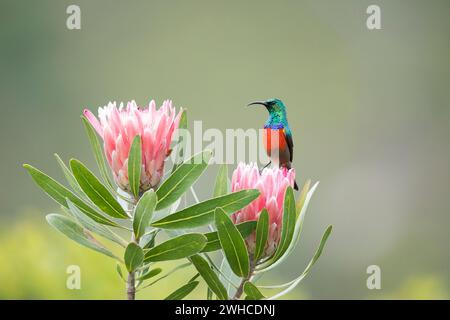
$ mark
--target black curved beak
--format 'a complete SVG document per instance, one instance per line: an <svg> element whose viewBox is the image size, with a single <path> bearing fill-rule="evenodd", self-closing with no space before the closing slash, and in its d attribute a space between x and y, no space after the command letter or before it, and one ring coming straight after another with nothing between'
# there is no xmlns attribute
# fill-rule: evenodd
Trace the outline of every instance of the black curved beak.
<svg viewBox="0 0 450 320"><path fill-rule="evenodd" d="M250 103L246 106L258 105L262 105L266 107L269 105L265 102L263 101L255 101Z"/></svg>

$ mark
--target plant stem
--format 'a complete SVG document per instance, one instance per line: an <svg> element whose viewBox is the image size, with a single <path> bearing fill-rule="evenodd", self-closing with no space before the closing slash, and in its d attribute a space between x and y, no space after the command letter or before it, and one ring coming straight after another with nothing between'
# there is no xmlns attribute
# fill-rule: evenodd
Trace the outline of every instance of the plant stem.
<svg viewBox="0 0 450 320"><path fill-rule="evenodd" d="M127 284L126 289L127 287L127 299L130 300L135 300L136 287L135 284L135 271L133 271L128 273ZM136 241L134 237L134 233L132 232L131 242L136 242Z"/></svg>
<svg viewBox="0 0 450 320"><path fill-rule="evenodd" d="M135 291L136 293L135 284L135 272L133 271L128 274L127 285L127 296L128 300L135 300Z"/></svg>
<svg viewBox="0 0 450 320"><path fill-rule="evenodd" d="M128 273L127 283L126 285L127 295L127 299L130 300L135 300L136 289L135 282L135 271L133 271ZM131 213L131 217L133 218L134 210L139 199L133 197L132 203L129 203L128 206ZM133 231L131 233L131 242L139 243L138 242L139 239L135 239Z"/></svg>
<svg viewBox="0 0 450 320"><path fill-rule="evenodd" d="M252 276L255 269L255 262L253 258L253 255L250 255L250 266L248 275L246 277L242 278L241 282L232 300L238 300L242 295L244 287L244 284L248 281L249 281Z"/></svg>

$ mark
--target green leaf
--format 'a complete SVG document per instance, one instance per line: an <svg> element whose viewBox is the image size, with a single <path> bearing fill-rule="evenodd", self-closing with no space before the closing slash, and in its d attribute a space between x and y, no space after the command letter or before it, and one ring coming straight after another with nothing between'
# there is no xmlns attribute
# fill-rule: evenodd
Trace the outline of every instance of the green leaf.
<svg viewBox="0 0 450 320"><path fill-rule="evenodd" d="M228 283L233 282L226 274L222 272L222 269L217 266L208 254L209 253L204 253L202 256L206 259L211 266L212 269L216 271L219 277L220 281L224 281ZM231 272L233 276L235 276L232 271ZM237 288L237 284L235 287ZM241 279L239 278L238 278L239 280ZM233 285L234 287L234 282Z"/></svg>
<svg viewBox="0 0 450 320"><path fill-rule="evenodd" d="M63 161L59 156L59 155L55 153L54 155L63 172L66 179L70 186L74 191L81 199L85 200L87 199L84 193L78 184L72 173L68 167L67 169L67 167Z"/></svg>
<svg viewBox="0 0 450 320"><path fill-rule="evenodd" d="M151 189L144 193L144 194L140 199L136 206L133 219L133 228L136 239L139 239L145 232L146 228L149 224L153 214L157 201L157 197L155 192Z"/></svg>
<svg viewBox="0 0 450 320"><path fill-rule="evenodd" d="M141 141L141 137L138 135L134 137L129 153L128 160L128 173L130 188L135 198L139 198L140 187L141 165L142 158Z"/></svg>
<svg viewBox="0 0 450 320"><path fill-rule="evenodd" d="M235 274L241 277L247 277L249 273L249 258L246 246L243 238L238 230L226 213L221 208L217 208L215 212L215 223L222 248L229 264Z"/></svg>
<svg viewBox="0 0 450 320"><path fill-rule="evenodd" d="M191 257L190 256L190 260L207 284L208 286L220 300L228 300L227 292L225 288L219 279L217 275L211 268L207 261L199 255L195 255Z"/></svg>
<svg viewBox="0 0 450 320"><path fill-rule="evenodd" d="M43 189L45 193L58 203L64 207L68 209L68 205L66 201L66 198L76 205L82 212L91 218L95 221L102 224L111 226L120 227L117 223L113 222L91 207L69 190L58 182L44 173L28 164L23 164L24 167L29 173L38 186Z"/></svg>
<svg viewBox="0 0 450 320"><path fill-rule="evenodd" d="M244 285L244 291L246 295L247 295L246 300L260 300L265 298L265 297L256 286L249 281L246 281Z"/></svg>
<svg viewBox="0 0 450 320"><path fill-rule="evenodd" d="M297 219L295 228L294 233L293 240L291 243L290 247L286 253L280 259L280 260L290 252L292 252L299 241L306 215L306 211L308 207L310 201L314 193L318 186L319 182L316 182L311 188L310 190L308 187L308 190L304 200L302 202L300 212L297 212ZM296 210L299 209L297 205Z"/></svg>
<svg viewBox="0 0 450 320"><path fill-rule="evenodd" d="M284 201L283 217L282 222L282 227L279 245L274 255L273 260L275 261L284 254L284 253L288 248L293 238L296 222L296 213L295 200L294 193L292 187L288 187L286 190Z"/></svg>
<svg viewBox="0 0 450 320"><path fill-rule="evenodd" d="M88 216L84 214L68 199L66 199L71 215L86 229L95 233L118 244L123 247L126 247L127 243L121 238L114 233L109 229L103 225L99 224L92 219Z"/></svg>
<svg viewBox="0 0 450 320"><path fill-rule="evenodd" d="M310 201L314 193L318 186L319 182L316 182L307 193L304 203L302 206L300 214L299 214L295 225L293 239L284 254L275 260L274 261L274 257L273 257L267 261L262 264L258 265L257 268L256 273L266 272L270 270L275 268L288 258L289 256L294 250L300 239L300 235L301 235L306 214L307 209Z"/></svg>
<svg viewBox="0 0 450 320"><path fill-rule="evenodd" d="M179 166L160 186L157 190L158 202L156 209L159 210L168 207L184 194L189 187L197 180L207 167L211 156L211 151L204 151L194 156Z"/></svg>
<svg viewBox="0 0 450 320"><path fill-rule="evenodd" d="M221 249L221 246L217 231L213 232L209 232L204 234L207 239L207 242L205 246L201 252L209 252L219 250ZM241 234L243 238L245 238L251 234L255 229L256 225L256 221L248 221L241 223L236 225L236 226L238 230Z"/></svg>
<svg viewBox="0 0 450 320"><path fill-rule="evenodd" d="M121 267L118 262L116 265L116 270L121 279L125 282L126 282L125 277L123 275Z"/></svg>
<svg viewBox="0 0 450 320"><path fill-rule="evenodd" d="M95 130L87 119L82 115L82 121L89 139L92 151L93 151L95 160L100 170L101 176L105 183L107 183L111 190L115 190L114 184L110 178L108 165L103 151Z"/></svg>
<svg viewBox="0 0 450 320"><path fill-rule="evenodd" d="M220 207L229 214L233 213L238 210L243 208L249 204L259 196L259 191L255 189L253 190L244 190L236 192L219 197L207 200L194 205L172 214L151 224L152 226L164 229L182 229L199 227L211 223L214 219L214 212L216 208Z"/></svg>
<svg viewBox="0 0 450 320"><path fill-rule="evenodd" d="M267 299L269 300L273 300L278 298L288 293L298 285L308 274L314 265L321 255L327 240L332 230L332 226L329 226L324 233L321 240L318 248L315 254L301 275L297 278L289 283L289 287L281 292Z"/></svg>
<svg viewBox="0 0 450 320"><path fill-rule="evenodd" d="M228 192L228 168L227 164L222 164L219 169L218 172L215 182L213 197L215 198L221 196L226 195Z"/></svg>
<svg viewBox="0 0 450 320"><path fill-rule="evenodd" d="M113 217L118 218L128 218L127 214L122 207L108 190L95 176L92 172L88 169L79 161L75 159L70 160L70 165L75 178L83 191L89 197L92 202L96 205L104 212Z"/></svg>
<svg viewBox="0 0 450 320"><path fill-rule="evenodd" d="M196 280L200 275L201 274L197 273L187 282L192 282Z"/></svg>
<svg viewBox="0 0 450 320"><path fill-rule="evenodd" d="M258 261L262 256L263 252L264 252L268 237L269 231L269 215L267 209L264 208L259 217L257 225L256 232L255 250L254 257L255 261Z"/></svg>
<svg viewBox="0 0 450 320"><path fill-rule="evenodd" d="M96 241L94 237L90 233L90 232L84 229L79 225L71 219L62 215L56 214L47 214L46 219L49 224L60 232L67 236L67 237L81 245L106 255L113 258L118 259L113 253Z"/></svg>
<svg viewBox="0 0 450 320"><path fill-rule="evenodd" d="M197 233L189 233L171 239L167 241L148 250L145 254L144 262L153 262L160 261L175 260L185 258L195 254L201 251L204 247L206 243L206 238L204 235Z"/></svg>
<svg viewBox="0 0 450 320"><path fill-rule="evenodd" d="M184 285L175 291L165 298L165 300L181 300L189 294L196 288L199 283L198 281L193 281Z"/></svg>
<svg viewBox="0 0 450 320"><path fill-rule="evenodd" d="M137 244L133 242L129 243L125 251L124 256L124 261L128 272L132 272L136 270L138 267L142 265L144 256L143 250Z"/></svg>
<svg viewBox="0 0 450 320"><path fill-rule="evenodd" d="M187 141L187 137L184 135L179 134L179 138L176 144L178 146L176 151L176 155L172 169L171 173L172 173L176 170L180 163L184 155L184 151ZM187 110L184 110L181 116L179 123L178 130L179 133L183 132L183 130L187 130L188 125L187 118Z"/></svg>
<svg viewBox="0 0 450 320"><path fill-rule="evenodd" d="M154 246L155 240L157 234L159 229L155 229L150 232L143 235L139 240L139 245L144 249L148 249Z"/></svg>
<svg viewBox="0 0 450 320"><path fill-rule="evenodd" d="M299 197L296 203L296 218L298 218L305 202L309 189L311 182L311 180L307 180L302 189Z"/></svg>
<svg viewBox="0 0 450 320"><path fill-rule="evenodd" d="M184 264L183 264L175 267L171 270L162 276L151 282L152 283L147 284L143 287L140 289L144 289L149 287L153 285L166 278L177 271L187 267L191 266L191 263L189 262Z"/></svg>
<svg viewBox="0 0 450 320"><path fill-rule="evenodd" d="M154 268L156 269L152 269L140 276L137 280L143 281L151 278L161 273L162 271L162 269L160 268Z"/></svg>

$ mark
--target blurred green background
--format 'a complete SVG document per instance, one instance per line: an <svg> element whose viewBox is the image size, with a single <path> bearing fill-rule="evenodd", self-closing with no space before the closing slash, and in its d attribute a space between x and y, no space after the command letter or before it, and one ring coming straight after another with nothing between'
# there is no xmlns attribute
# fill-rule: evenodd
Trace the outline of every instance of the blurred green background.
<svg viewBox="0 0 450 320"><path fill-rule="evenodd" d="M115 261L77 246L46 225L44 215L59 208L36 187L20 165L27 161L60 180L64 179L52 155L56 151L65 159L75 156L95 168L79 117L84 106L94 110L111 100L124 101L135 99L140 104L172 98L176 105L188 108L190 121L202 119L204 128L258 128L266 118L266 111L242 108L249 101L274 97L282 98L287 105L295 144L295 165L300 184L308 178L322 181L310 206L302 240L295 256L265 279L266 283L287 281L299 274L312 255L326 225L333 224L334 229L323 256L310 275L289 297L329 299L450 298L450 214L450 143L450 1L440 1L321 1L55 1L0 0L0 63L1 131L0 258L0 298L56 298L79 299L123 298L123 284L115 272ZM162 298L195 271L190 269L155 289L138 294L138 298ZM70 3L81 6L82 30L72 31L66 29L66 8ZM366 8L370 3L381 6L382 30L370 31L366 28ZM82 272L82 290L66 290L67 265L80 265ZM373 264L381 266L382 290L368 290L366 268ZM215 172L214 166L196 186L201 198L207 198ZM197 290L191 297L204 297L204 290Z"/></svg>

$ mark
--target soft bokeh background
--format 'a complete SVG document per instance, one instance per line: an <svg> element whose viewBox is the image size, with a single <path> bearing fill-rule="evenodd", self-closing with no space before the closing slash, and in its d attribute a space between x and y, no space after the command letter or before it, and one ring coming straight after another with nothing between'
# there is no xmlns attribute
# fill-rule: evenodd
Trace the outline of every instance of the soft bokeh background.
<svg viewBox="0 0 450 320"><path fill-rule="evenodd" d="M265 281L287 281L299 274L312 254L325 226L333 223L334 229L324 254L312 273L289 298L450 298L450 232L450 165L450 58L450 1L316 1L46 1L2 0L0 4L0 76L1 118L0 271L0 298L123 298L123 284L115 272L115 262L71 243L46 225L44 215L59 209L32 182L20 165L27 161L60 180L62 176L52 155L55 151L66 159L75 156L94 168L94 162L79 117L84 106L94 109L112 100L136 99L141 105L154 98L159 102L168 97L189 110L189 120L203 120L203 128L248 128L261 126L266 117L264 110L250 110L242 107L251 100L278 97L286 102L295 143L295 163L301 184L308 178L322 181L309 210L302 241L295 255ZM82 267L82 291L70 291L65 288L66 268L70 263ZM82 30L73 32L66 29L66 7L73 2L81 6ZM369 31L365 25L368 4L379 4L382 10L382 31ZM179 284L192 269L138 298L162 298ZM366 289L366 267L373 264L380 265L382 273L382 290ZM199 196L206 199L215 171L213 167L198 185ZM197 297L203 296L205 290L196 290Z"/></svg>

